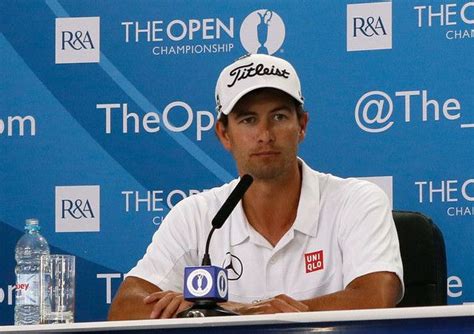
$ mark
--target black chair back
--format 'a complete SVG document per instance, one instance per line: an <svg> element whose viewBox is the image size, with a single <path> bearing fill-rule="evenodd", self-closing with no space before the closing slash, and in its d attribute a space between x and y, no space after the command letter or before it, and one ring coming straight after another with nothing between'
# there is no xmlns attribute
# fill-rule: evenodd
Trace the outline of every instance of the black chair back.
<svg viewBox="0 0 474 334"><path fill-rule="evenodd" d="M431 219L420 213L404 211L393 211L393 215L399 239L401 255L403 264L404 272L405 294L398 307L406 307L440 305L447 305L447 271L445 247L444 240L441 232Z"/></svg>

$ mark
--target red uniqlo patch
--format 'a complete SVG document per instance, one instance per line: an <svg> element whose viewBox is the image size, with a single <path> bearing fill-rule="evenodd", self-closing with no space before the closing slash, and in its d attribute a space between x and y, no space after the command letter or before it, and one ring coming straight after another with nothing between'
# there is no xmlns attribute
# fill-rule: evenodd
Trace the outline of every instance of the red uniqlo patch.
<svg viewBox="0 0 474 334"><path fill-rule="evenodd" d="M306 273L308 273L324 269L323 252L323 250L319 250L311 253L307 253L304 255L305 259L305 265Z"/></svg>

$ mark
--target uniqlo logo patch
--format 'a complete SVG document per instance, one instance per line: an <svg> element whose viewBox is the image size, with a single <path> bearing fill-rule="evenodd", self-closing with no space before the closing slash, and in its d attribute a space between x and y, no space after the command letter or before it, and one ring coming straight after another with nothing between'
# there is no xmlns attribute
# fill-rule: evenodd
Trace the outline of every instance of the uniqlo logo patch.
<svg viewBox="0 0 474 334"><path fill-rule="evenodd" d="M324 269L323 252L323 250L319 250L311 253L307 253L304 255L305 259L305 265L306 273L308 273Z"/></svg>

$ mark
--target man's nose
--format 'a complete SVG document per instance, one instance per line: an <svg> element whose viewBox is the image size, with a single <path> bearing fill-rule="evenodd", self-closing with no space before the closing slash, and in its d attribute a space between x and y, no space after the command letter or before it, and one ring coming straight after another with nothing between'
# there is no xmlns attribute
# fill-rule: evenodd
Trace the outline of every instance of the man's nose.
<svg viewBox="0 0 474 334"><path fill-rule="evenodd" d="M261 121L258 127L258 134L257 132L258 141L266 143L266 142L270 142L274 141L275 137L274 139L273 129L269 121Z"/></svg>

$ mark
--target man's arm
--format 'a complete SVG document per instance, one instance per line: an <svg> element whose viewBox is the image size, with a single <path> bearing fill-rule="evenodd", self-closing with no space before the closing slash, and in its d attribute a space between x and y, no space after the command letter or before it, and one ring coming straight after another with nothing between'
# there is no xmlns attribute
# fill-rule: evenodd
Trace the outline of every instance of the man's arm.
<svg viewBox="0 0 474 334"><path fill-rule="evenodd" d="M380 308L395 307L397 302L401 298L402 289L400 280L394 273L388 272L375 272L354 279L344 290L326 295L302 301L297 301L286 295L279 295L273 298L254 304L245 304L232 302L224 303L223 306L242 314L261 314L291 312L355 309Z"/></svg>
<svg viewBox="0 0 474 334"><path fill-rule="evenodd" d="M145 319L149 320L153 305L145 304L143 299L154 292L162 291L158 287L142 279L135 277L127 277L120 286L113 300L109 310L108 319L111 320L126 320Z"/></svg>
<svg viewBox="0 0 474 334"><path fill-rule="evenodd" d="M361 309L376 308L384 308L395 307L401 297L402 291L401 283L396 274L389 272L374 272L354 279L344 290L315 298L301 301L308 306L310 311L327 310Z"/></svg>
<svg viewBox="0 0 474 334"><path fill-rule="evenodd" d="M353 280L344 290L330 294L302 301L297 301L286 295L279 295L273 298L253 304L248 304L233 302L222 303L221 305L226 308L242 314L264 314L290 312L355 309L380 308L394 307L401 296L402 290L400 281L396 275L390 272L376 272L359 277ZM109 320L124 320L158 318L170 318L193 304L184 300L181 293L169 291L163 291L156 286L144 280L134 277L127 277L120 287L112 303L109 313Z"/></svg>
<svg viewBox="0 0 474 334"><path fill-rule="evenodd" d="M128 276L122 283L112 302L108 316L108 320L128 320L158 318L169 318L173 317L178 313L191 305L191 303L184 301L182 294L177 292L167 291L163 291L158 287L147 281L136 277Z"/></svg>

